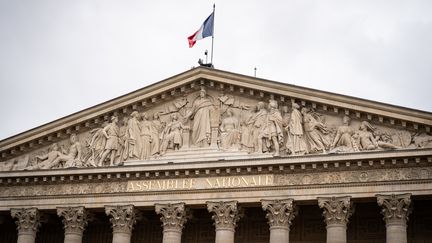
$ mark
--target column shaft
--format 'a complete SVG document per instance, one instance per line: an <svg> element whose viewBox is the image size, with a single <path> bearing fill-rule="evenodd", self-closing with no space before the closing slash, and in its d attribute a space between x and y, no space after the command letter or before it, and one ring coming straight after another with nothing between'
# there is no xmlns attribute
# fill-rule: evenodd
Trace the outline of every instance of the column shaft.
<svg viewBox="0 0 432 243"><path fill-rule="evenodd" d="M207 202L207 207L208 211L213 213L212 219L213 219L215 223L216 234L215 243L234 243L235 228L239 219L240 219L240 215L239 211L237 207L237 201L231 201L225 202L222 201L218 202Z"/></svg>
<svg viewBox="0 0 432 243"><path fill-rule="evenodd" d="M112 223L113 233L113 239L112 243L130 243L133 226L136 222L136 210L133 205L123 205L119 206L105 206L105 212L110 218L110 222Z"/></svg>
<svg viewBox="0 0 432 243"><path fill-rule="evenodd" d="M231 230L223 229L217 229L216 232L215 243L234 243L235 231Z"/></svg>
<svg viewBox="0 0 432 243"><path fill-rule="evenodd" d="M280 227L281 228L272 227L274 228L270 228L270 238L269 242L272 243L282 243L280 242L288 243L289 241L289 229Z"/></svg>
<svg viewBox="0 0 432 243"><path fill-rule="evenodd" d="M386 237L387 243L407 243L407 225L408 217L412 210L411 205L411 194L407 193L408 194L376 195L377 199L378 205L382 207L381 213L383 214L386 225Z"/></svg>
<svg viewBox="0 0 432 243"><path fill-rule="evenodd" d="M156 213L161 215L160 219L162 223L163 231L163 243L181 243L182 230L189 216L184 203L176 203L174 204L155 204L155 209Z"/></svg>
<svg viewBox="0 0 432 243"><path fill-rule="evenodd" d="M12 218L16 218L16 222L18 231L18 238L17 243L35 243L36 234L40 225L40 216L39 212L37 208L11 208L11 214Z"/></svg>
<svg viewBox="0 0 432 243"><path fill-rule="evenodd" d="M82 234L65 233L64 243L82 243Z"/></svg>
<svg viewBox="0 0 432 243"><path fill-rule="evenodd" d="M293 203L294 199L284 199L282 200L261 200L263 210L267 211L266 218L268 219L268 223L270 227L270 243L278 243L282 242L287 243L289 242L289 236L290 226L297 213L297 210Z"/></svg>
<svg viewBox="0 0 432 243"><path fill-rule="evenodd" d="M347 243L347 235L346 235L348 219L352 215L353 211L353 206L350 200L351 197L347 196L345 197L322 197L318 198L318 203L319 207L323 209L323 215L325 219L327 232L326 243Z"/></svg>

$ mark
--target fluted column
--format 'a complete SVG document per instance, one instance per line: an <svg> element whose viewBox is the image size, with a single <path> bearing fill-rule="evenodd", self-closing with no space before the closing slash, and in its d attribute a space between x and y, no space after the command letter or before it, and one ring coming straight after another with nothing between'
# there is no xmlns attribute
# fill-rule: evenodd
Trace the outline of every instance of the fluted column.
<svg viewBox="0 0 432 243"><path fill-rule="evenodd" d="M289 235L290 227L291 223L295 216L297 212L293 203L293 199L286 199L284 200L261 200L262 204L262 208L267 212L266 217L268 219L268 223L270 227L270 243L282 243L280 242L289 243Z"/></svg>
<svg viewBox="0 0 432 243"><path fill-rule="evenodd" d="M105 206L105 211L108 216L110 216L110 222L112 223L113 233L113 239L112 243L130 243L133 226L136 222L136 211L133 205L122 205L120 206Z"/></svg>
<svg viewBox="0 0 432 243"><path fill-rule="evenodd" d="M163 243L180 243L181 241L182 230L187 220L187 217L184 203L176 203L174 204L155 204L155 209L156 213L161 215L160 219L162 223L163 231Z"/></svg>
<svg viewBox="0 0 432 243"><path fill-rule="evenodd" d="M40 225L40 216L39 212L37 208L11 208L11 214L12 218L16 218L16 221L18 233L18 238L17 243L35 243L36 234Z"/></svg>
<svg viewBox="0 0 432 243"><path fill-rule="evenodd" d="M216 231L216 236L215 243L234 243L234 236L235 230L237 223L240 219L239 212L237 205L237 201L229 201L225 202L222 201L218 202L207 202L207 207L208 211L213 213L212 220L213 218Z"/></svg>
<svg viewBox="0 0 432 243"><path fill-rule="evenodd" d="M325 219L327 232L327 243L347 243L347 236L346 234L348 219L353 213L353 206L349 199L352 197L346 196L344 197L324 197L318 198L318 203L320 208L324 209L323 215Z"/></svg>
<svg viewBox="0 0 432 243"><path fill-rule="evenodd" d="M58 216L63 218L62 220L65 232L64 243L81 243L82 241L83 233L87 224L87 214L85 208L81 206L77 207L58 207L57 212Z"/></svg>
<svg viewBox="0 0 432 243"><path fill-rule="evenodd" d="M381 213L383 214L386 225L386 243L407 243L407 225L408 217L411 212L411 194L407 193L408 194L376 195L377 199L378 205L382 207Z"/></svg>

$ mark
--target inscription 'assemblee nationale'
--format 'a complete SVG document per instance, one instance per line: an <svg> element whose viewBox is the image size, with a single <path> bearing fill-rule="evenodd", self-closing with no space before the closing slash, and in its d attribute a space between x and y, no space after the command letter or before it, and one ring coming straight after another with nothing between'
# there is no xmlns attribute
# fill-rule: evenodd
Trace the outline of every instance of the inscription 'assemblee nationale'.
<svg viewBox="0 0 432 243"><path fill-rule="evenodd" d="M127 191L130 192L155 191L178 190L187 190L206 189L229 188L255 187L266 186L272 186L274 183L274 179L273 175L248 175L246 176L240 176L218 177L194 178L163 179L153 180L136 180L128 182Z"/></svg>

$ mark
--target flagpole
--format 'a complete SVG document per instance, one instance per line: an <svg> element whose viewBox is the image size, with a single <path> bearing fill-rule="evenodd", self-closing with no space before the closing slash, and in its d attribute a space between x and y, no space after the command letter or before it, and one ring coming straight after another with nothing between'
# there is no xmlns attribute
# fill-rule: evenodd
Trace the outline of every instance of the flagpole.
<svg viewBox="0 0 432 243"><path fill-rule="evenodd" d="M214 26L215 18L214 20L215 16L215 4L213 4L213 27L212 34L213 32L212 37L211 52L211 65L214 66L213 63L213 55L214 39Z"/></svg>

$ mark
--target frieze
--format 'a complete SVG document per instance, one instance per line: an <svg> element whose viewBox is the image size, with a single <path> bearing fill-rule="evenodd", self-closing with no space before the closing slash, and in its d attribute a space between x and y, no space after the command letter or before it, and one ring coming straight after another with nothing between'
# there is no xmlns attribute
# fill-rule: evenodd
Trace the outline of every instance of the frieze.
<svg viewBox="0 0 432 243"><path fill-rule="evenodd" d="M324 185L355 183L366 183L421 180L428 180L432 179L432 167L417 167L415 168L404 168L365 170L324 172L306 173L299 173L258 175L214 177L178 178L154 180L138 180L92 183L78 183L35 185L5 186L0 187L0 197L4 198L17 197L32 197L43 196L90 195L114 193L127 193L146 192L186 190L190 191L197 190L216 189L216 190L252 187L291 186ZM152 181L152 189L145 189L144 185L145 181L149 187ZM135 185L131 187L131 182L136 183L141 183L141 189ZM183 180L188 180L184 185Z"/></svg>
<svg viewBox="0 0 432 243"><path fill-rule="evenodd" d="M205 161L206 155L217 150L220 156L247 155L252 158L264 154L275 157L299 155L348 153L386 150L432 148L432 137L428 132L415 133L400 128L376 124L373 120L347 114L342 117L330 112L316 109L294 100L278 101L272 98L266 99L243 96L227 91L220 91L202 86L181 97L155 105L150 108L131 111L123 114L115 114L108 116L106 121L87 131L76 133L70 132L67 138L49 143L30 153L0 162L0 171L27 170L43 170L61 168L103 167L125 165L130 161L160 161L167 158L172 161L197 156ZM201 149L208 149L203 154Z"/></svg>

